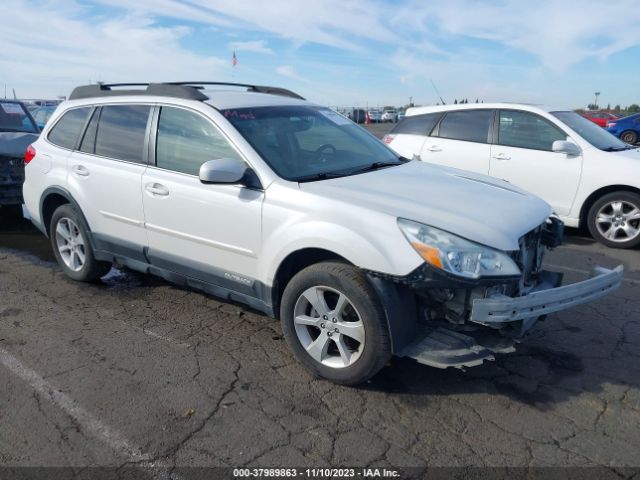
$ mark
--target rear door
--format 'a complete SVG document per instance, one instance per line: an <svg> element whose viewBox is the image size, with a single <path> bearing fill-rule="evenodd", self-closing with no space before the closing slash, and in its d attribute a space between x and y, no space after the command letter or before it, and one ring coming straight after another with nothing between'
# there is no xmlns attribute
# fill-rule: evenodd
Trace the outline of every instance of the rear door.
<svg viewBox="0 0 640 480"><path fill-rule="evenodd" d="M559 127L536 113L516 110L500 110L497 119L497 134L496 143L492 146L490 175L510 182L546 200L559 215L569 215L579 183L582 169L582 156L570 156L566 154L552 151L552 143L557 140L570 140L567 134Z"/></svg>
<svg viewBox="0 0 640 480"><path fill-rule="evenodd" d="M466 110L450 111L446 113L422 146L420 156L423 161L484 174L489 174L491 130L494 115L494 111L489 109Z"/></svg>
<svg viewBox="0 0 640 480"><path fill-rule="evenodd" d="M94 110L78 149L72 153L69 159L68 188L81 207L95 238L97 250L106 250L144 261L143 250L147 244L142 205L142 193L141 189L142 175L146 168L148 137L151 107L147 105L106 105Z"/></svg>
<svg viewBox="0 0 640 480"><path fill-rule="evenodd" d="M176 106L162 106L158 111L155 141L155 166L149 166L143 177L143 202L149 241L148 257L154 265L189 277L255 297L260 286L254 281L261 240L261 215L264 192L237 185L203 184L198 177L200 166L206 161L224 158L245 160L212 121L196 111Z"/></svg>
<svg viewBox="0 0 640 480"><path fill-rule="evenodd" d="M419 159L422 151L422 147L426 140L442 115L439 111L438 113L433 113L409 116L402 119L392 130L389 134L384 137L384 142L400 155L409 159Z"/></svg>

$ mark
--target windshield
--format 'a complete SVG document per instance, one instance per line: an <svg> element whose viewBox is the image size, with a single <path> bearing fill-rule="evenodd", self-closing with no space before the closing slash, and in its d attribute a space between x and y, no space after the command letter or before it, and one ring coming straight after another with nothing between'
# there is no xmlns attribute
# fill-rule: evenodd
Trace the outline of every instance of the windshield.
<svg viewBox="0 0 640 480"><path fill-rule="evenodd" d="M37 128L20 103L10 102L0 102L0 131L9 132L20 132L37 133Z"/></svg>
<svg viewBox="0 0 640 480"><path fill-rule="evenodd" d="M550 113L553 115L579 134L588 142L596 148L606 151L616 151L625 150L631 147L614 136L601 127L591 121L572 111L558 111Z"/></svg>
<svg viewBox="0 0 640 480"><path fill-rule="evenodd" d="M348 119L327 108L308 106L275 106L224 110L221 112L235 127L279 176L290 181L310 181L349 175L402 163L402 160L381 142Z"/></svg>

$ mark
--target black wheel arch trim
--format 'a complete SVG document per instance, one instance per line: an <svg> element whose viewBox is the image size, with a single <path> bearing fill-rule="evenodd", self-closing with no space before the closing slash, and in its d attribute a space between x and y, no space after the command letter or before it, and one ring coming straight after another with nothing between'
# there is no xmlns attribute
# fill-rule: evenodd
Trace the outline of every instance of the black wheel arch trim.
<svg viewBox="0 0 640 480"><path fill-rule="evenodd" d="M95 249L94 239L89 225L80 206L71 193L63 187L57 186L51 186L44 190L43 194L41 196L39 206L39 210L41 222L41 229L46 236L49 237L49 230L50 226L48 221L44 217L44 206L47 198L53 194L60 195L68 201L76 211L80 217L80 220L88 235L91 246Z"/></svg>

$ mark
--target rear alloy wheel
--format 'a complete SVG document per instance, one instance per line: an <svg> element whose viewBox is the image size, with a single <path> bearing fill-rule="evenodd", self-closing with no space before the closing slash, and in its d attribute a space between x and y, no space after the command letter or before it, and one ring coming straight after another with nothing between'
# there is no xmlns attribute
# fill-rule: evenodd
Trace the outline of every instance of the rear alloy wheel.
<svg viewBox="0 0 640 480"><path fill-rule="evenodd" d="M67 204L59 207L55 210L50 223L50 238L54 254L58 262L67 276L77 281L94 281L108 273L111 267L111 263L96 260L89 239L88 234L81 217L71 205Z"/></svg>
<svg viewBox="0 0 640 480"><path fill-rule="evenodd" d="M636 132L629 130L630 131L626 131L621 134L620 139L624 142L633 145L637 143L638 139L638 135Z"/></svg>
<svg viewBox="0 0 640 480"><path fill-rule="evenodd" d="M629 192L619 192L606 195L594 203L589 212L588 224L590 232L595 239L608 246L616 248L632 248L640 243L640 195Z"/></svg>
<svg viewBox="0 0 640 480"><path fill-rule="evenodd" d="M386 318L378 297L364 275L354 266L336 262L322 262L306 268L294 276L286 287L283 295L280 314L284 336L297 359L313 374L341 384L352 385L362 383L377 373L392 356Z"/></svg>

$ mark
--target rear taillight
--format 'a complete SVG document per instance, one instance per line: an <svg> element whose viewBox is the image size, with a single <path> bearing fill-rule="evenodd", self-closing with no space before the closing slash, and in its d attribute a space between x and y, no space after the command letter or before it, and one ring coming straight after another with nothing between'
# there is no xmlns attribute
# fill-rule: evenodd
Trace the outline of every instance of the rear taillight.
<svg viewBox="0 0 640 480"><path fill-rule="evenodd" d="M395 134L388 134L383 137L383 141L385 144L389 144L393 141L396 136Z"/></svg>
<svg viewBox="0 0 640 480"><path fill-rule="evenodd" d="M36 155L36 151L33 145L29 145L25 152L24 159L25 165L29 163Z"/></svg>

